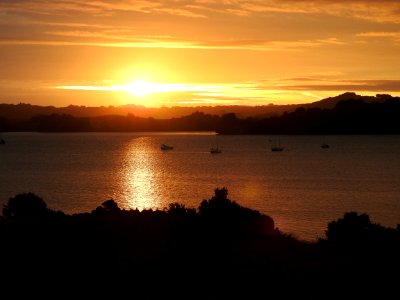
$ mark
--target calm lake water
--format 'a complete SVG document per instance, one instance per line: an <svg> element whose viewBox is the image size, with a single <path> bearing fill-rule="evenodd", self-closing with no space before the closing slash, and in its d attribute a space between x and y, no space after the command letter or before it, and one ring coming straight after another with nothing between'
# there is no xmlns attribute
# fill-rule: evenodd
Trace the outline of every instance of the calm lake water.
<svg viewBox="0 0 400 300"><path fill-rule="evenodd" d="M70 213L91 211L111 197L123 208L163 208L172 202L179 202L191 207L197 207L203 199L210 199L216 187L227 187L230 199L273 217L278 228L302 239L313 240L323 236L328 222L343 216L344 212L353 211L369 214L373 222L393 227L400 222L400 136L326 136L325 141L331 145L330 150L319 147L324 139L320 136L281 136L280 141L284 148L284 152L270 152L271 142L277 137L269 136L218 136L218 142L223 154L211 155L208 150L217 142L214 133L83 133L59 134L22 133L5 133L6 145L0 145L0 205L6 203L10 197L22 192L33 192L42 197L50 208ZM160 151L160 143L174 145L173 151Z"/></svg>

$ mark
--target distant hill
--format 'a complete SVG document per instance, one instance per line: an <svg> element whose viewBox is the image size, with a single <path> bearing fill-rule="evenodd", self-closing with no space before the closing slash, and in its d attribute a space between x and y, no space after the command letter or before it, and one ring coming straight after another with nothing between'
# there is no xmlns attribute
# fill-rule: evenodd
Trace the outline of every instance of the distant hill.
<svg viewBox="0 0 400 300"><path fill-rule="evenodd" d="M95 107L77 106L71 105L66 107L40 106L22 103L16 105L12 104L0 104L0 117L18 120L26 120L38 115L63 114L67 114L76 117L97 117L109 115L118 115L123 116L132 115L145 118L150 117L158 119L167 119L185 116L189 115L195 112L200 112L208 114L221 116L227 113L234 113L239 117L262 116L262 117L282 114L285 111L293 111L298 105L277 105L255 106L207 106L185 107L167 107L153 108L137 105L112 106L104 107L105 106Z"/></svg>
<svg viewBox="0 0 400 300"><path fill-rule="evenodd" d="M93 107L71 106L59 108L49 106L45 107L22 104L15 105L5 104L0 104L0 132L15 131L62 132L94 132L183 131L215 131L221 134L400 134L400 97L393 97L389 95L379 94L375 96L361 96L354 93L346 93L335 97L329 98L316 102L302 105L262 106L256 107L240 106L196 107L149 108L133 105L117 107ZM177 115L177 117L164 117L168 115Z"/></svg>
<svg viewBox="0 0 400 300"><path fill-rule="evenodd" d="M228 113L235 113L238 118L245 118L249 117L264 118L281 115L285 112L294 112L298 107L329 109L334 108L339 101L353 99L362 100L365 102L381 102L393 98L399 98L384 94L379 94L375 96L363 96L350 92L307 104L283 105L276 105L272 104L261 106L207 106L185 107L171 107L149 108L144 106L138 105L108 106L91 107L70 105L66 107L42 106L21 103L16 105L12 104L0 104L0 117L8 119L19 120L27 120L38 115L65 114L77 117L96 117L110 115L118 115L123 116L132 115L145 118L150 117L158 119L167 119L180 117L189 115L195 112L201 112L207 114L221 116Z"/></svg>
<svg viewBox="0 0 400 300"><path fill-rule="evenodd" d="M391 99L395 99L400 100L400 97L393 97L388 94L378 94L375 96L364 96L358 95L353 92L347 92L340 95L333 97L331 97L318 101L309 104L301 105L306 108L312 108L331 109L335 107L340 101L351 100L361 100L367 103L382 103L386 101Z"/></svg>

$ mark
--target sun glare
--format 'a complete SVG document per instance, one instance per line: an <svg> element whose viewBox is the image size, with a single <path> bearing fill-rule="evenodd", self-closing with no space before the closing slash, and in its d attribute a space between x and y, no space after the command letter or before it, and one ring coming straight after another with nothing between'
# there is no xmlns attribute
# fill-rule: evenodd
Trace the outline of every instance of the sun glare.
<svg viewBox="0 0 400 300"><path fill-rule="evenodd" d="M123 90L133 95L138 97L142 96L146 96L153 93L177 92L191 91L193 87L185 84L181 84L155 83L141 80L137 80L122 86L114 86L115 89Z"/></svg>
<svg viewBox="0 0 400 300"><path fill-rule="evenodd" d="M126 91L136 96L145 96L151 93L157 92L157 85L154 84L150 82L139 80L133 82L126 85L125 87Z"/></svg>

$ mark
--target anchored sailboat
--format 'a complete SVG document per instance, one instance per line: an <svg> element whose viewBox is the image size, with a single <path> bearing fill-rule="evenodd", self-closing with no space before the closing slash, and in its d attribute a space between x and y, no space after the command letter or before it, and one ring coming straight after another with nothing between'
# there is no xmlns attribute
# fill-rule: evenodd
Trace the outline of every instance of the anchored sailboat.
<svg viewBox="0 0 400 300"><path fill-rule="evenodd" d="M173 148L174 147L169 145L163 144L162 143L160 149L164 151L168 150L172 150Z"/></svg>
<svg viewBox="0 0 400 300"><path fill-rule="evenodd" d="M329 144L326 143L325 138L324 136L323 141L321 145L321 148L325 149L329 149L330 148Z"/></svg>
<svg viewBox="0 0 400 300"><path fill-rule="evenodd" d="M220 154L222 152L218 145L218 141L217 136L216 134L216 145L215 147L211 147L210 152L212 154Z"/></svg>
<svg viewBox="0 0 400 300"><path fill-rule="evenodd" d="M278 140L274 140L272 141L271 150L273 152L279 152L283 151L284 148L282 147L280 142L280 138L276 139Z"/></svg>

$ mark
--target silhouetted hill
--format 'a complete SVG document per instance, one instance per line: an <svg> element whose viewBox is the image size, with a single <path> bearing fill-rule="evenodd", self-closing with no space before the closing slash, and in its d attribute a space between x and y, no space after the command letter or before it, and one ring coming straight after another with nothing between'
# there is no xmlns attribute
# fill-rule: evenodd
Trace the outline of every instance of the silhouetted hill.
<svg viewBox="0 0 400 300"><path fill-rule="evenodd" d="M340 95L334 97L330 97L322 100L310 103L311 104L302 105L302 107L309 108L331 109L335 107L340 101L353 100L361 100L367 103L381 103L388 100L395 99L400 100L400 97L393 97L388 94L378 94L374 97L375 96L364 96L358 95L353 92L347 92Z"/></svg>
<svg viewBox="0 0 400 300"><path fill-rule="evenodd" d="M6 109L0 110L0 131L28 131L51 132L80 132L103 131L111 132L164 131L216 131L222 134L400 134L400 98L382 94L372 97L359 96L353 93L346 93L338 96L302 106L282 106L291 110L278 114L279 107L271 106L277 109L268 116L242 117L233 112L218 115L195 111L189 115L167 119L159 119L151 117L141 117L132 114L120 115L121 108L95 108L69 107L65 108L39 107L24 104L16 105L3 105ZM49 112L55 109L57 111L66 111L72 114L62 113L40 114L27 118L33 111ZM102 112L115 112L115 114L97 115ZM229 107L230 110L243 109L243 107ZM76 116L76 115L92 114L95 116ZM214 112L223 107L213 107ZM149 112L148 108L140 108ZM161 111L166 108L155 109ZM169 108L173 110L182 108Z"/></svg>
<svg viewBox="0 0 400 300"><path fill-rule="evenodd" d="M21 103L16 105L10 104L0 104L0 117L8 119L19 120L27 120L38 115L65 114L77 117L96 117L108 115L118 115L125 116L129 114L145 118L150 117L160 119L167 119L180 117L189 115L195 112L201 112L208 114L221 116L228 113L234 113L240 118L254 117L261 118L265 118L273 116L278 116L286 112L291 112L299 107L312 108L331 109L335 107L337 103L344 100L355 99L362 100L366 102L378 102L393 98L397 98L384 94L377 94L375 97L371 96L362 96L349 92L338 96L325 99L308 104L282 105L246 106L208 106L186 107L170 107L150 108L138 105L109 106L91 107L70 105L66 107L42 106Z"/></svg>
<svg viewBox="0 0 400 300"><path fill-rule="evenodd" d="M186 107L167 107L153 108L137 105L127 105L115 107L114 106L102 107L97 107L75 106L71 105L66 107L40 106L21 103L17 105L9 104L0 104L0 117L17 120L26 120L38 115L67 114L76 117L95 117L111 115L116 115L125 116L129 114L145 118L150 117L160 119L165 119L176 118L189 115L195 112L202 112L206 114L217 115L223 115L227 113L235 113L241 117L245 117L261 115L266 116L278 115L286 111L294 109L297 105L278 105L256 106L208 106Z"/></svg>
<svg viewBox="0 0 400 300"><path fill-rule="evenodd" d="M266 118L255 118L239 119L233 114L222 116L217 131L222 134L400 134L400 98L387 95L378 95L378 97L366 98L351 93L347 93L336 98L326 99L322 106L335 106L332 108L321 108L310 105L303 107L298 107L294 112L285 112L283 115ZM349 97L355 96L355 99Z"/></svg>

